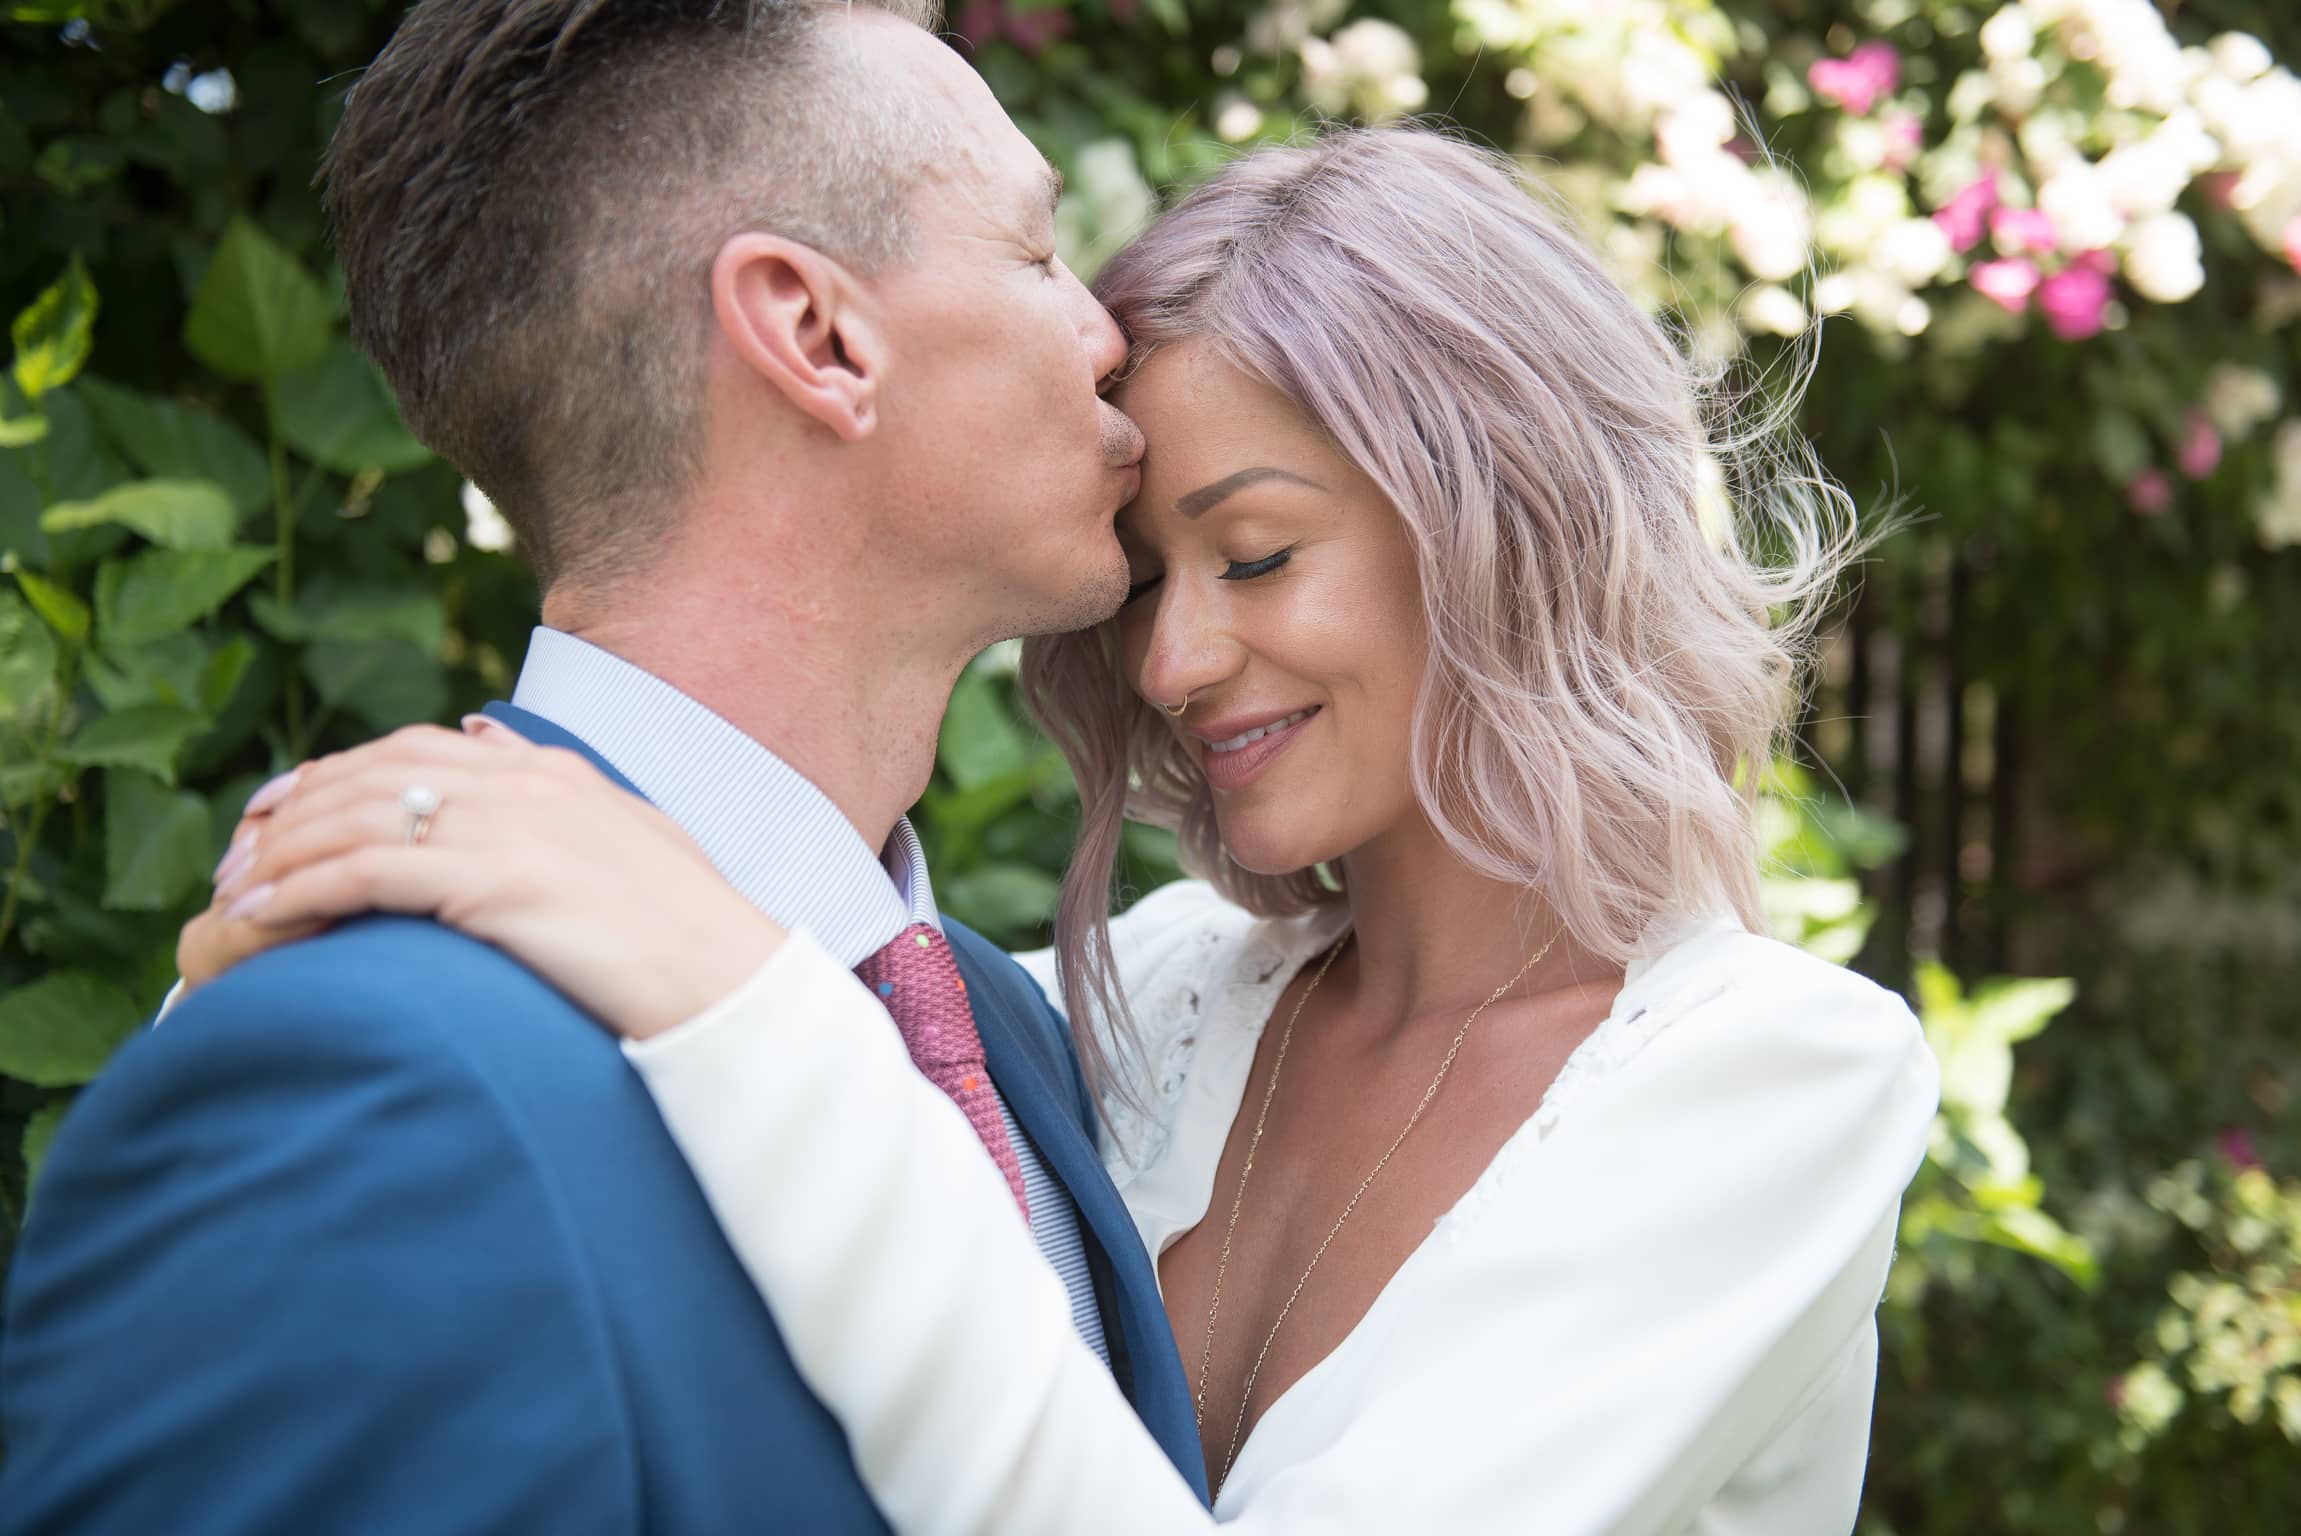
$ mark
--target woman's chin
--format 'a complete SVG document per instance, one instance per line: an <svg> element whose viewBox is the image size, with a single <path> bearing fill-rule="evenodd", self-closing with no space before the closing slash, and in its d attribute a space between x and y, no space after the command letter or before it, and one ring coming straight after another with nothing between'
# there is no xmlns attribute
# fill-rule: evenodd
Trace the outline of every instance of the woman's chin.
<svg viewBox="0 0 2301 1536"><path fill-rule="evenodd" d="M1224 851L1230 861L1250 874L1272 877L1286 877L1338 857L1338 851L1327 847L1324 842L1267 833L1257 836L1254 829L1222 826L1220 830Z"/></svg>

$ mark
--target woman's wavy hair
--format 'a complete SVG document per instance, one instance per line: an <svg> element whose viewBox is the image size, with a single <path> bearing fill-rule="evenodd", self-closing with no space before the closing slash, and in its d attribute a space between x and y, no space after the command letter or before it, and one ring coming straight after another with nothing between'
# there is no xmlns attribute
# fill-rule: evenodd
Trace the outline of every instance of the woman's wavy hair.
<svg viewBox="0 0 2301 1536"><path fill-rule="evenodd" d="M1413 783L1422 808L1457 855L1482 874L1539 891L1581 946L1624 963L1658 918L1726 911L1760 927L1753 790L1790 710L1818 611L1859 549L1849 502L1789 425L1813 343L1792 350L1790 389L1727 389L1725 370L1699 365L1617 284L1512 161L1424 127L1332 130L1311 144L1245 154L1165 215L1103 268L1095 287L1143 358L1192 340L1284 395L1384 492L1410 535L1430 643L1413 724ZM1115 624L1024 643L1021 677L1026 704L1071 762L1083 820L1056 919L1062 991L1092 1077L1115 1082L1093 1021L1132 1045L1107 930L1116 854L1127 817L1174 829L1185 867L1255 914L1290 915L1344 899L1332 872L1250 873L1225 856L1203 775L1125 673Z"/></svg>

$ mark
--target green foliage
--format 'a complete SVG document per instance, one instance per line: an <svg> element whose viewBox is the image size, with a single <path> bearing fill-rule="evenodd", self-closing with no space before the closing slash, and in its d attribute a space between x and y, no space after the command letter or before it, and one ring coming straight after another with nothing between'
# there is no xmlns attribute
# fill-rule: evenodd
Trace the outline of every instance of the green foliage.
<svg viewBox="0 0 2301 1536"><path fill-rule="evenodd" d="M984 0L951 13L997 96L1069 177L1057 232L1072 265L1089 272L1171 195L1246 146L1298 136L1322 118L1440 110L1546 178L1624 282L1711 359L1766 367L1809 316L1831 318L1803 424L1856 492L1896 489L1922 514L1882 550L1870 601L1905 648L1942 627L1910 593L1954 561L1972 577L1951 643L1972 701L2027 722L2019 862L1945 898L2022 924L2007 967L2070 982L1917 980L1918 1003L1948 1083L1933 1156L1910 1193L1891 1294L1864 1531L1971 1535L2286 1529L2301 1507L2289 1466L2301 1045L2289 1028L2301 953L2301 457L2301 254L2289 70L2301 41L2287 8L2214 0L2179 6L1888 0ZM0 313L15 317L0 406L0 1143L0 1204L18 1214L67 1102L171 980L174 941L248 792L279 767L412 719L447 719L508 688L535 596L493 519L406 430L377 374L350 346L311 177L343 92L398 19L395 0L12 0L0 9ZM918 820L946 909L1012 945L1042 942L1077 810L1064 765L1016 713L1012 647L998 647L961 680ZM1875 901L1908 836L1785 762L1760 785L1768 914L1777 932L1834 959L1858 958L1912 916ZM2059 219L2051 249L2031 249L2018 216L1956 243L1956 208L1990 170L2000 211ZM1171 836L1130 828L1121 880L1128 897L1177 874ZM1813 745L1858 787L1863 753L1825 716ZM2211 1150L2237 1127L2274 1175Z"/></svg>

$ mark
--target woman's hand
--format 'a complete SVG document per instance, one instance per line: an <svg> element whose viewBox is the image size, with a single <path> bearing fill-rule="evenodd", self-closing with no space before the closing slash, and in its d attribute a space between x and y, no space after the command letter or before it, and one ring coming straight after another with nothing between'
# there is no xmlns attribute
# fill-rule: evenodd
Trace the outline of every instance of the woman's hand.
<svg viewBox="0 0 2301 1536"><path fill-rule="evenodd" d="M475 737L423 726L305 765L254 798L220 870L216 901L181 936L177 961L188 985L196 986L251 955L365 911L425 915L504 949L624 1037L645 1039L698 1014L736 989L781 945L786 933L736 893L672 821L568 751L535 746L506 728L482 720ZM413 785L436 791L440 804L419 844L408 840L412 819L400 798Z"/></svg>

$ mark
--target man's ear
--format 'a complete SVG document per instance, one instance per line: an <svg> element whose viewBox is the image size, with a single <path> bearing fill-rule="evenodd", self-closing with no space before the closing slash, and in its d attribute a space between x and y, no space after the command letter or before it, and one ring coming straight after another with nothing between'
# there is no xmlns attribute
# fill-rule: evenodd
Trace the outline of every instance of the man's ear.
<svg viewBox="0 0 2301 1536"><path fill-rule="evenodd" d="M743 364L797 407L846 441L858 441L875 430L880 383L886 360L870 297L847 267L805 243L755 231L731 237L719 250L710 273L715 324Z"/></svg>

